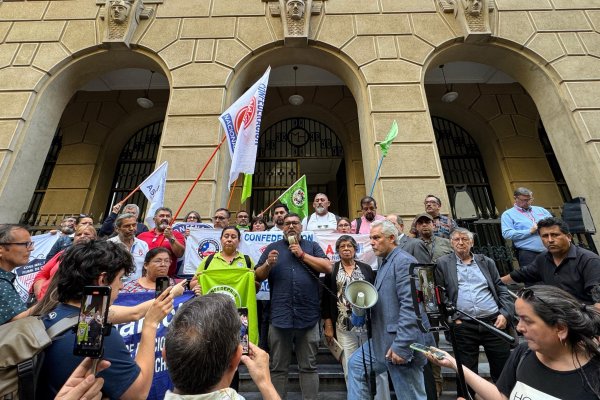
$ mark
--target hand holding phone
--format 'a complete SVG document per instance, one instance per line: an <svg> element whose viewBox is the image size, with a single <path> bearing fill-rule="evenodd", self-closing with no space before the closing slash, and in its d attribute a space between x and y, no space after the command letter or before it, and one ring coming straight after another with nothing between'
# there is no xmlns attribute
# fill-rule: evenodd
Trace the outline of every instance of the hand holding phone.
<svg viewBox="0 0 600 400"><path fill-rule="evenodd" d="M412 350L413 350L421 352L426 354L430 354L434 356L436 359L441 360L445 358L445 354L428 346L418 343L414 343L409 346Z"/></svg>
<svg viewBox="0 0 600 400"><path fill-rule="evenodd" d="M238 309L238 313L240 317L241 324L240 331L240 342L242 346L243 350L242 355L249 355L249 325L248 312L248 308L243 307Z"/></svg>
<svg viewBox="0 0 600 400"><path fill-rule="evenodd" d="M74 355L98 358L102 356L104 335L104 328L108 318L108 312L111 290L111 286L85 286L81 303L75 343L74 348Z"/></svg>
<svg viewBox="0 0 600 400"><path fill-rule="evenodd" d="M156 281L155 298L158 298L170 285L170 281L168 277L159 277L155 279L157 280Z"/></svg>

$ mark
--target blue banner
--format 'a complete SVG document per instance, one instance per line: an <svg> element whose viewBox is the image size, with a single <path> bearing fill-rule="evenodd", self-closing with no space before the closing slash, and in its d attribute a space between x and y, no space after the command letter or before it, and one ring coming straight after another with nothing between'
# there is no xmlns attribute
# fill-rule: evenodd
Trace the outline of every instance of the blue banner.
<svg viewBox="0 0 600 400"><path fill-rule="evenodd" d="M169 325L179 307L185 302L194 297L193 291L187 291L181 296L175 298L174 304L174 308L161 322L158 327L155 342L155 366L152 386L149 393L148 400L163 400L167 390L173 389L173 385L168 374L167 364L162 355L162 350L165 344L165 337L167 333ZM124 324L115 325L122 338L134 359L141 339L141 333L144 319ZM155 292L150 290L150 292L134 293L120 293L114 304L122 306L133 306L154 298Z"/></svg>

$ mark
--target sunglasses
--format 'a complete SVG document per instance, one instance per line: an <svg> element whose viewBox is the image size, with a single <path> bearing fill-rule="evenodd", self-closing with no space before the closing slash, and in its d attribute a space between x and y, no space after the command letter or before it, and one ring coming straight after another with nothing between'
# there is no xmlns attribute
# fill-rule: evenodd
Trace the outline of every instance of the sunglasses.
<svg viewBox="0 0 600 400"><path fill-rule="evenodd" d="M550 308L552 307L547 303L540 297L536 295L534 291L530 288L521 288L517 293L517 297L526 301L531 302L538 300L545 305Z"/></svg>

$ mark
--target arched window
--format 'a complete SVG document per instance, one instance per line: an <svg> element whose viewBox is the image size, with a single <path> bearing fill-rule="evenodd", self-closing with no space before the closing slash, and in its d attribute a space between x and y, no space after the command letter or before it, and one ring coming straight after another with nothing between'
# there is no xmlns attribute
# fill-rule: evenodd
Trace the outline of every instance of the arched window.
<svg viewBox="0 0 600 400"><path fill-rule="evenodd" d="M321 122L307 118L289 118L280 121L265 129L260 137L253 183L252 206L252 211L259 213L304 174L307 175L308 196L311 200L319 192L326 193L332 204L332 211L344 215L348 215L347 204L346 181L343 146L334 131Z"/></svg>
<svg viewBox="0 0 600 400"><path fill-rule="evenodd" d="M120 154L111 191L106 210L105 215L109 215L112 206L124 198L142 182L154 170L164 121L160 121L151 124L141 129L132 136L122 150ZM147 200L141 191L137 191L126 203L133 203L139 206L142 218L146 207Z"/></svg>

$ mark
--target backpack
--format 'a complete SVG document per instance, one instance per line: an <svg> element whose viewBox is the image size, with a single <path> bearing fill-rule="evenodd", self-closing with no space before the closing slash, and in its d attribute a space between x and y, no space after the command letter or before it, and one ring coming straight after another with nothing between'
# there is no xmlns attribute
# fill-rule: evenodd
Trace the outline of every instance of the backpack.
<svg viewBox="0 0 600 400"><path fill-rule="evenodd" d="M214 254L210 254L208 257L204 266L204 270L207 270L214 257ZM247 268L251 269L251 261L249 256L248 255L244 255L244 257L246 264Z"/></svg>
<svg viewBox="0 0 600 400"><path fill-rule="evenodd" d="M43 363L44 349L50 346L54 338L73 328L77 324L78 316L71 316L62 319L50 327L46 329L41 317L30 316L13 321L0 326L0 369L0 399L4 400L19 399L35 399L36 386L39 379L40 368Z"/></svg>

